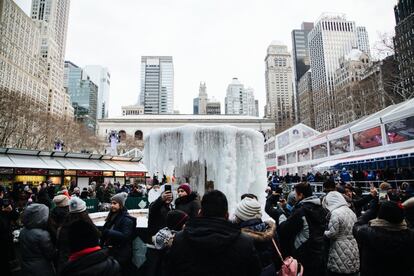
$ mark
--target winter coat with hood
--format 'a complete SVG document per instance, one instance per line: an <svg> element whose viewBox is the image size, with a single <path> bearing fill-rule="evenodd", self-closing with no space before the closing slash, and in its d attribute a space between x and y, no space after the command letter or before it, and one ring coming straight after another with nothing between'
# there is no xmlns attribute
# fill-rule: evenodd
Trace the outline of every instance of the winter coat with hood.
<svg viewBox="0 0 414 276"><path fill-rule="evenodd" d="M201 205L198 194L194 192L191 192L190 194L186 196L178 197L175 201L175 209L180 210L186 213L190 218L195 217L197 216L199 211L201 207Z"/></svg>
<svg viewBox="0 0 414 276"><path fill-rule="evenodd" d="M306 269L306 275L323 275L325 271L324 251L325 253L324 233L326 222L327 211L321 206L321 202L319 198L315 196L311 196L302 200L295 205L293 212L290 217L279 225L278 230L279 238L283 252L287 256L292 256L298 260Z"/></svg>
<svg viewBox="0 0 414 276"><path fill-rule="evenodd" d="M118 262L108 255L108 251L104 249L85 255L75 260L68 262L63 268L60 275L63 276L116 276L120 275L120 267Z"/></svg>
<svg viewBox="0 0 414 276"><path fill-rule="evenodd" d="M405 221L398 225L388 223L386 220L376 219L378 206L375 204L371 204L372 207L363 215L359 217L354 226L353 233L359 245L361 259L360 268L360 276L386 276L390 275L409 276L414 275L413 249L414 247L414 232L408 228Z"/></svg>
<svg viewBox="0 0 414 276"><path fill-rule="evenodd" d="M55 275L54 267L52 262L55 254L55 249L51 240L51 237L49 233L46 229L49 215L49 211L48 207L42 204L35 204L35 203L28 206L24 212L23 219L24 228L21 230L19 238L22 263L21 262L23 275L42 276Z"/></svg>
<svg viewBox="0 0 414 276"><path fill-rule="evenodd" d="M252 239L255 247L260 259L262 267L263 268L273 263L277 268L281 266L280 259L277 254L278 254L274 247L272 239L274 239L275 234L276 230L276 224L270 221L264 222L260 219L255 218L255 219L248 220L240 223L241 231Z"/></svg>
<svg viewBox="0 0 414 276"><path fill-rule="evenodd" d="M130 264L132 256L132 241L135 237L136 222L136 218L129 215L126 208L122 208L119 213L115 215L107 220L103 227L102 238L105 245L112 246L111 250L111 254L120 264L122 266Z"/></svg>
<svg viewBox="0 0 414 276"><path fill-rule="evenodd" d="M177 233L175 237L171 248L166 259L168 275L190 276L194 275L205 276L231 276L235 275L244 276L251 276L260 275L261 271L260 261L252 241L247 235L243 234L238 226L222 218L218 218L196 217L189 220L183 231Z"/></svg>
<svg viewBox="0 0 414 276"><path fill-rule="evenodd" d="M353 226L357 219L355 213L349 208L345 199L339 192L333 191L326 196L323 201L323 206L330 211L330 217L328 225L328 230L325 231L324 236L330 239L330 246L327 267L329 271L337 273L354 273L359 271L359 252L357 243L352 233Z"/></svg>

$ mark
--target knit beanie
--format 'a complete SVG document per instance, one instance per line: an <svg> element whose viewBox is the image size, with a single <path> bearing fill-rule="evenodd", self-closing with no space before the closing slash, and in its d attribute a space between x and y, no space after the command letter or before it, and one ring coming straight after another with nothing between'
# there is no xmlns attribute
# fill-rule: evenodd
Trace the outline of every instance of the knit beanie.
<svg viewBox="0 0 414 276"><path fill-rule="evenodd" d="M56 195L53 199L53 201L57 207L65 207L69 206L69 199L66 195L60 194L62 195Z"/></svg>
<svg viewBox="0 0 414 276"><path fill-rule="evenodd" d="M69 246L71 253L77 252L90 247L95 247L99 245L99 236L98 231L95 226L83 220L77 220L69 225L68 234Z"/></svg>
<svg viewBox="0 0 414 276"><path fill-rule="evenodd" d="M296 195L295 191L293 191L289 193L287 199L287 204L288 204L293 207L296 203Z"/></svg>
<svg viewBox="0 0 414 276"><path fill-rule="evenodd" d="M187 194L188 195L190 195L191 191L191 188L189 184L188 183L184 183L180 185L177 190L180 189L184 190Z"/></svg>
<svg viewBox="0 0 414 276"><path fill-rule="evenodd" d="M260 203L257 200L245 197L237 206L237 207L235 211L235 216L240 219L240 220L245 221L256 218L261 218L262 216Z"/></svg>
<svg viewBox="0 0 414 276"><path fill-rule="evenodd" d="M122 192L120 193L119 193L115 195L111 198L111 201L114 201L118 203L121 207L125 206L126 198L127 200L128 194L126 192Z"/></svg>
<svg viewBox="0 0 414 276"><path fill-rule="evenodd" d="M398 224L400 224L404 219L404 211L402 205L396 202L392 201L386 201L381 204L379 209L378 216L379 219L383 219L391 223Z"/></svg>
<svg viewBox="0 0 414 276"><path fill-rule="evenodd" d="M72 213L80 213L86 210L86 203L81 199L77 197L72 197L69 202L69 212Z"/></svg>
<svg viewBox="0 0 414 276"><path fill-rule="evenodd" d="M171 230L180 231L189 218L189 216L184 212L180 210L172 210L167 213L166 222L166 226Z"/></svg>

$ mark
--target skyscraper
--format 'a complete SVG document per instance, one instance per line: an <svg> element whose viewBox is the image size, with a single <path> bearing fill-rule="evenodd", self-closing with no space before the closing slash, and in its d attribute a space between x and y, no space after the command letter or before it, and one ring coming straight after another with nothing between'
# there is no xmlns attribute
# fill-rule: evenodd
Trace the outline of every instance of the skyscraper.
<svg viewBox="0 0 414 276"><path fill-rule="evenodd" d="M240 82L237 78L233 78L232 82L228 86L226 95L225 100L225 114L236 115L241 115L256 116L256 111L254 95L254 90L251 88L244 88L244 85L240 83Z"/></svg>
<svg viewBox="0 0 414 276"><path fill-rule="evenodd" d="M2 91L19 93L31 98L37 103L47 108L49 95L47 85L46 72L47 68L45 63L38 57L38 50L40 46L40 30L37 26L18 6L13 0L0 0L0 87Z"/></svg>
<svg viewBox="0 0 414 276"><path fill-rule="evenodd" d="M206 105L207 107L208 99L208 95L206 91L206 83L204 82L200 82L199 91L199 95L198 97L193 99L193 114L207 114Z"/></svg>
<svg viewBox="0 0 414 276"><path fill-rule="evenodd" d="M64 85L67 90L69 94L71 99L71 103L74 109L75 117L76 120L85 124L85 126L94 131L96 127L98 87L89 77L84 70L73 63L69 61L65 61L64 70Z"/></svg>
<svg viewBox="0 0 414 276"><path fill-rule="evenodd" d="M265 117L275 121L275 128L278 129L287 128L293 124L293 99L292 76L291 56L286 46L279 42L272 42L268 48L265 60L265 64L266 68L265 72L266 88L266 94Z"/></svg>
<svg viewBox="0 0 414 276"><path fill-rule="evenodd" d="M401 81L399 94L403 95L403 98L408 99L414 97L414 50L413 52L414 38L413 32L414 26L414 1L410 0L399 0L397 5L394 8L395 18L396 22L394 44L396 57L400 73Z"/></svg>
<svg viewBox="0 0 414 276"><path fill-rule="evenodd" d="M309 47L310 63L312 74L312 81L313 101L316 108L317 106L317 113L315 107L315 121L316 129L320 131L331 129L336 125L335 98L334 92L335 88L335 74L336 70L339 66L339 59L350 52L354 48L358 48L357 29L354 22L346 20L345 14L334 14L324 13L319 19L309 34Z"/></svg>
<svg viewBox="0 0 414 276"><path fill-rule="evenodd" d="M357 44L358 49L370 56L370 48L368 34L365 27L361 26L358 26L357 29Z"/></svg>
<svg viewBox="0 0 414 276"><path fill-rule="evenodd" d="M311 31L314 25L312 22L303 22L300 29L296 29L292 31L292 57L293 61L294 83L294 93L295 117L295 121L299 122L301 118L298 95L299 95L298 86L299 81L302 76L309 70L310 66L309 58L308 37L309 32Z"/></svg>
<svg viewBox="0 0 414 276"><path fill-rule="evenodd" d="M63 87L63 78L64 62L69 11L70 0L33 0L31 8L31 17L38 25L41 31L41 35L40 56L47 65L47 76L49 93L48 98L48 110L50 114L61 117L65 115L65 110L69 107L65 107L64 104L67 100L68 96Z"/></svg>
<svg viewBox="0 0 414 276"><path fill-rule="evenodd" d="M221 113L221 103L217 100L213 98L207 103L206 108L206 114L209 115L220 115Z"/></svg>
<svg viewBox="0 0 414 276"><path fill-rule="evenodd" d="M142 56L141 61L141 85L140 104L144 106L144 114L174 114L174 77L173 60L171 56Z"/></svg>
<svg viewBox="0 0 414 276"><path fill-rule="evenodd" d="M99 65L88 65L83 68L86 73L94 83L98 86L97 109L97 120L109 117L108 116L109 101L110 87L110 74L108 68L103 67Z"/></svg>

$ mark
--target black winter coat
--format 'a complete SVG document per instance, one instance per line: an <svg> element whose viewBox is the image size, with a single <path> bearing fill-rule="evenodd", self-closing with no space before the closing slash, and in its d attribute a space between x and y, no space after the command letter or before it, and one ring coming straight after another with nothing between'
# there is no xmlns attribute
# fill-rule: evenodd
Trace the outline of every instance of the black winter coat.
<svg viewBox="0 0 414 276"><path fill-rule="evenodd" d="M408 276L414 275L413 249L414 247L414 232L408 229L404 229L391 231L385 227L371 226L371 218L375 217L370 210L357 220L354 226L353 233L358 243L360 254L360 276L386 276L391 275Z"/></svg>
<svg viewBox="0 0 414 276"><path fill-rule="evenodd" d="M116 276L120 275L120 267L117 261L110 257L107 250L100 250L83 256L76 260L67 262L63 268L60 275L63 276Z"/></svg>
<svg viewBox="0 0 414 276"><path fill-rule="evenodd" d="M110 254L119 262L122 267L126 265L130 265L132 256L132 241L135 237L136 223L136 218L129 215L127 209L123 208L116 216L115 218L109 220L104 224L102 234L102 240L104 245L111 246Z"/></svg>
<svg viewBox="0 0 414 276"><path fill-rule="evenodd" d="M175 200L175 209L180 210L186 213L190 218L195 217L197 216L199 211L201 207L201 205L198 194L194 192L190 193L192 194L186 196L180 197Z"/></svg>
<svg viewBox="0 0 414 276"><path fill-rule="evenodd" d="M296 204L292 214L287 220L281 223L277 229L284 253L286 256L290 255L297 259L305 268L305 276L312 275L324 275L325 271L325 250L324 233L326 222L327 211L321 206L321 202L319 198L312 196L305 199Z"/></svg>
<svg viewBox="0 0 414 276"><path fill-rule="evenodd" d="M165 227L166 227L166 218L168 213L171 209L171 205L169 204L165 204L160 195L158 199L151 203L149 207L148 222L148 234L147 240L146 242L152 244L151 237L155 235L159 230Z"/></svg>
<svg viewBox="0 0 414 276"><path fill-rule="evenodd" d="M213 218L197 217L189 220L183 231L177 233L175 237L171 248L166 259L167 271L168 275L175 276L191 276L195 275L202 276L251 276L260 275L261 269L259 258L252 241L248 236L242 234L239 227L224 219L220 218Z"/></svg>

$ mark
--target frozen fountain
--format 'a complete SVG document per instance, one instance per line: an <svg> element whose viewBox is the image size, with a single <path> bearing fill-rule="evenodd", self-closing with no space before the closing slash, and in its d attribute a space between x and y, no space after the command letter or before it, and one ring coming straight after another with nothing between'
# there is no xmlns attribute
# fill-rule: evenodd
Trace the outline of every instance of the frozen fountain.
<svg viewBox="0 0 414 276"><path fill-rule="evenodd" d="M264 156L264 144L262 134L254 130L239 128L231 126L208 126L188 125L184 127L156 129L145 137L144 162L150 174L158 173L179 178L188 177L191 187L202 195L206 190L214 188L223 191L228 198L230 211L233 210L241 195L245 193L252 193L258 196L263 203L266 184L266 170Z"/></svg>

